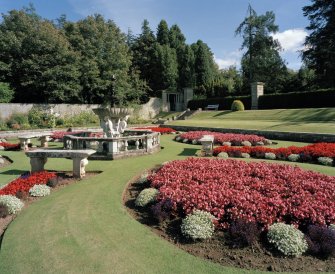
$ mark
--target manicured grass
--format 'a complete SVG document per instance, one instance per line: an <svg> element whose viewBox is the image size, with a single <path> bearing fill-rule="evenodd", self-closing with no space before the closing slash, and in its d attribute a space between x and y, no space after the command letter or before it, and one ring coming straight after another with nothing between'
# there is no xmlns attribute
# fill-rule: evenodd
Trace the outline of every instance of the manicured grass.
<svg viewBox="0 0 335 274"><path fill-rule="evenodd" d="M261 273L257 271L248 271L235 268L223 267L195 257L184 252L162 239L145 226L131 218L122 203L122 194L128 181L132 179L144 170L152 167L157 164L173 159L181 159L193 155L201 147L172 141L173 135L161 136L163 150L159 154L115 161L90 161L86 170L99 170L104 172L96 176L88 178L53 192L50 196L41 199L24 209L9 227L4 236L0 253L0 273ZM14 160L14 164L6 168L7 171L14 170L25 171L29 169L29 160L22 152L3 152ZM62 159L49 159L46 165L46 169L61 170L72 170L72 164L70 160ZM313 169L331 175L335 175L335 168L308 164L298 164L304 168ZM9 177L0 176L0 184L8 183Z"/></svg>
<svg viewBox="0 0 335 274"><path fill-rule="evenodd" d="M316 108L312 109L286 109L264 110L249 110L236 112L226 111L203 111L193 116L188 120L181 120L169 122L172 125L203 126L209 127L234 128L246 129L267 130L281 131L304 132L327 133L335 133L335 108Z"/></svg>
<svg viewBox="0 0 335 274"><path fill-rule="evenodd" d="M173 116L177 116L182 113L180 112L170 111L172 112L161 112L157 115L155 117L156 119L160 118L165 119L172 118Z"/></svg>

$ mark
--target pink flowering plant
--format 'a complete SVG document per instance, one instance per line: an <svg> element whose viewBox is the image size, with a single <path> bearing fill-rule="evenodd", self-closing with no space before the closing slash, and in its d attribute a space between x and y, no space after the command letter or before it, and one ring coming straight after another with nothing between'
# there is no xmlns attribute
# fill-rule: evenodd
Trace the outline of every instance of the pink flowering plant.
<svg viewBox="0 0 335 274"><path fill-rule="evenodd" d="M247 163L243 161L201 158L189 158L185 160L175 160L164 165L154 174L148 177L152 187L159 189L158 201L169 200L172 204L172 211L190 215L194 210L203 210L213 215L217 221L217 227L228 228L232 223L242 219L248 222L256 222L265 229L274 223L281 222L298 226L305 226L310 224L327 225L335 223L335 177L321 174L311 171L306 171L298 167L287 165L271 164L255 162Z"/></svg>

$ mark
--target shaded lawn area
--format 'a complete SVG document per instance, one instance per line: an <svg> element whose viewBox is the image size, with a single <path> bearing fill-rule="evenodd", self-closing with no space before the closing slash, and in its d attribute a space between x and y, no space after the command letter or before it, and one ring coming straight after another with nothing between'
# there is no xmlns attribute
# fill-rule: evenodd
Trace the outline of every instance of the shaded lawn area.
<svg viewBox="0 0 335 274"><path fill-rule="evenodd" d="M87 167L87 171L99 170L104 171L98 175L90 177L53 192L50 196L41 199L24 209L8 228L4 236L0 253L0 273L6 273L261 273L257 271L249 271L221 266L195 257L184 252L167 242L133 219L122 204L122 194L128 181L135 177L145 170L163 162L175 159L183 159L201 147L172 141L173 135L161 136L163 149L158 154L114 161L90 161ZM15 161L11 166L7 166L5 170L29 170L29 159L21 152L3 152ZM46 169L61 170L72 170L72 161L64 159L49 159L46 165ZM308 164L298 164L304 168L317 170L330 175L335 175L335 168ZM0 184L8 183L9 177L0 176Z"/></svg>
<svg viewBox="0 0 335 274"><path fill-rule="evenodd" d="M239 112L223 111L204 111L193 116L188 120L171 121L169 124L173 125L194 126L202 126L218 128L233 128L261 130L286 131L299 132L330 133L335 133L335 108L321 108L317 109L292 109L260 110L248 110Z"/></svg>

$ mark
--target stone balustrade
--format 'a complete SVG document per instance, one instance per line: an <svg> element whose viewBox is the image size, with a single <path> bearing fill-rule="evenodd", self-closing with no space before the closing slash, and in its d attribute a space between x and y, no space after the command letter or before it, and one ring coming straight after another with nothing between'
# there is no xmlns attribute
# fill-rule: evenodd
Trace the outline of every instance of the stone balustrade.
<svg viewBox="0 0 335 274"><path fill-rule="evenodd" d="M86 137L88 134L84 133L80 136L66 135L63 139L63 146L65 150L69 149L73 150L84 149L94 149L98 152L90 156L90 159L117 159L154 153L160 150L160 133L144 130L126 130L122 137L110 137L106 138Z"/></svg>

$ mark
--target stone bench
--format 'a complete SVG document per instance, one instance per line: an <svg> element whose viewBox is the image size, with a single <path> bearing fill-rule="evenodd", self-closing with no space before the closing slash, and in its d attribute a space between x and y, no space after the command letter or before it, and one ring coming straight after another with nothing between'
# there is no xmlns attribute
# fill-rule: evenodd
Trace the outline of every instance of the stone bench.
<svg viewBox="0 0 335 274"><path fill-rule="evenodd" d="M38 133L34 134L24 135L18 136L18 138L20 142L20 146L21 150L28 150L28 146L31 142L31 140L29 139L36 138L40 138L41 143L41 147L48 147L48 139L51 134L49 132L48 134L44 133Z"/></svg>
<svg viewBox="0 0 335 274"><path fill-rule="evenodd" d="M207 105L206 110L218 110L219 106L219 104L214 104L216 105Z"/></svg>
<svg viewBox="0 0 335 274"><path fill-rule="evenodd" d="M30 159L31 168L31 172L43 171L45 163L46 163L48 158L69 158L73 160L73 177L80 178L85 177L85 167L88 163L88 157L97 151L89 149L85 150L60 150L52 149L54 150L40 149L36 149L38 150L28 151L25 153Z"/></svg>

